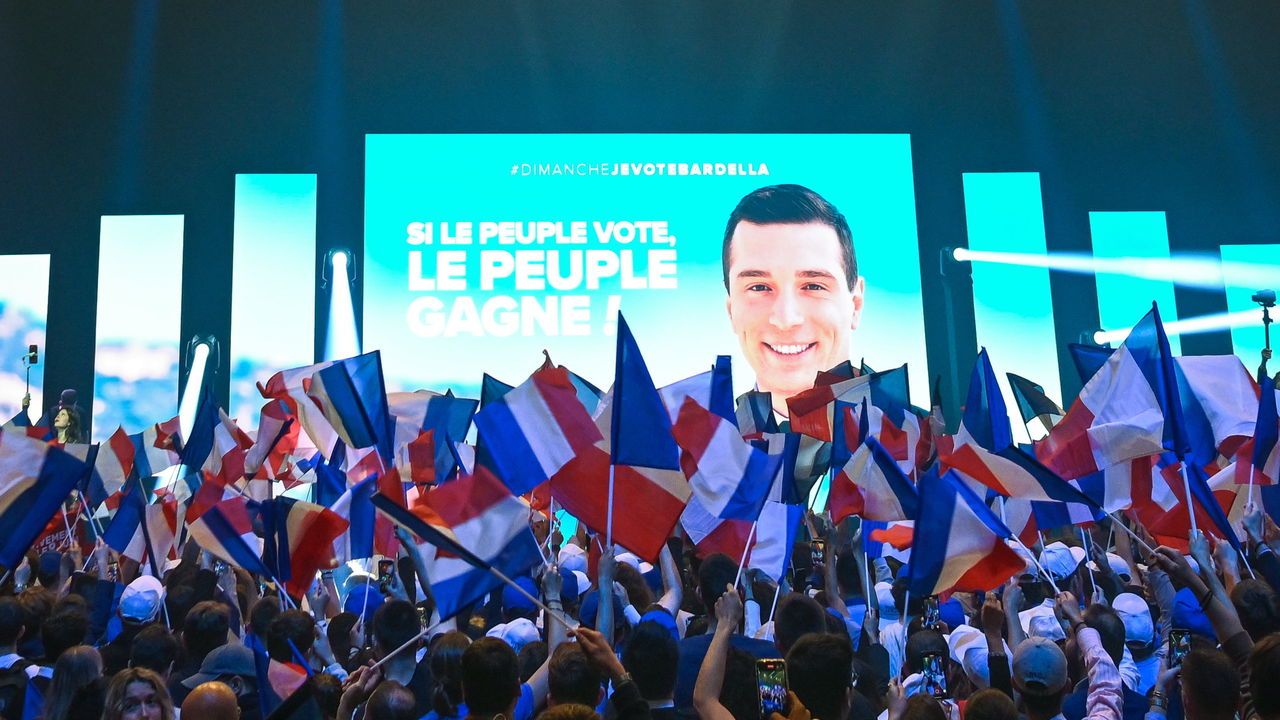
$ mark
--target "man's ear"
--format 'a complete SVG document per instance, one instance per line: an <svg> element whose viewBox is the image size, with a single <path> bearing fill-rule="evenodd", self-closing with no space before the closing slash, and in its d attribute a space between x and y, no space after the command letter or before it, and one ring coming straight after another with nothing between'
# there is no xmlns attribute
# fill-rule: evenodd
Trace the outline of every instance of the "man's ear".
<svg viewBox="0 0 1280 720"><path fill-rule="evenodd" d="M856 330L860 323L860 319L864 304L866 285L864 276L859 276L855 282L852 292L853 313L852 318L851 330Z"/></svg>
<svg viewBox="0 0 1280 720"><path fill-rule="evenodd" d="M726 296L725 303L726 312L731 322L732 322L732 300L731 296L727 294Z"/></svg>

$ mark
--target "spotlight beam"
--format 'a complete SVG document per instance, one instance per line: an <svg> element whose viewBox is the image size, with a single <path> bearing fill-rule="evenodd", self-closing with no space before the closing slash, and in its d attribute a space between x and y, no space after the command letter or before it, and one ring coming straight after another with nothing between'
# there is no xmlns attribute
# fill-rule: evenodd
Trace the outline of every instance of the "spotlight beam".
<svg viewBox="0 0 1280 720"><path fill-rule="evenodd" d="M1274 284L1275 276L1268 268L1250 263L1227 261L1208 255L1184 255L1168 258L1142 258L1138 257L1098 258L1090 254L1072 253L1019 253L971 250L966 248L955 248L951 255L957 262L982 262L1044 268L1054 271L1081 274L1117 274L1141 279L1167 281L1179 286L1210 290L1221 290L1226 283L1235 286L1269 287Z"/></svg>
<svg viewBox="0 0 1280 720"><path fill-rule="evenodd" d="M1167 335L1189 335L1258 324L1261 320L1261 308L1254 308L1248 310L1197 317L1163 323ZM1131 328L1124 329L1100 330L1093 334L1093 341L1100 345L1122 342L1131 333Z"/></svg>
<svg viewBox="0 0 1280 720"><path fill-rule="evenodd" d="M330 267L329 290L329 311L324 353L324 360L332 360L355 356L361 353L351 290L352 279L354 275L351 254L347 249L338 249L331 252L328 259Z"/></svg>

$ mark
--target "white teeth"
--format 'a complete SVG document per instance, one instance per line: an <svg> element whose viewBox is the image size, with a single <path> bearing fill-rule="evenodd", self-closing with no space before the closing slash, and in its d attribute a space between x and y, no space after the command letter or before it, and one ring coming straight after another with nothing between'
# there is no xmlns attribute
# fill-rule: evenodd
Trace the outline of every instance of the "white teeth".
<svg viewBox="0 0 1280 720"><path fill-rule="evenodd" d="M809 348L812 344L784 345L771 345L769 347L779 354L788 355L794 355L802 353Z"/></svg>

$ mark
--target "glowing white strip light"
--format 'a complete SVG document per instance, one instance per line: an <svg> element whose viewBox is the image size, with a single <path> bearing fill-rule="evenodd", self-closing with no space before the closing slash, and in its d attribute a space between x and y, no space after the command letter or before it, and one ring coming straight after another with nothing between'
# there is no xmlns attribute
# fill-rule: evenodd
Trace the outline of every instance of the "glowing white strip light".
<svg viewBox="0 0 1280 720"><path fill-rule="evenodd" d="M1164 327L1167 335L1187 335L1258 324L1262 322L1261 307L1248 310L1197 317L1165 323ZM1100 330L1094 333L1093 340L1099 345L1122 342L1131 332L1131 328L1126 329Z"/></svg>
<svg viewBox="0 0 1280 720"><path fill-rule="evenodd" d="M350 258L349 253L343 249L332 253L330 260L331 265L330 286L330 303L325 345L324 360L330 360L351 357L361 353L351 292Z"/></svg>
<svg viewBox="0 0 1280 720"><path fill-rule="evenodd" d="M210 349L210 345L205 341L201 341L195 346L192 357L192 363L187 376L187 381L179 405L179 423L181 436L184 440L190 436L201 395Z"/></svg>
<svg viewBox="0 0 1280 720"><path fill-rule="evenodd" d="M1184 255L1168 258L1143 258L1139 257L1101 258L1079 253L1012 253L955 248L952 252L953 259L960 262L983 262L1045 268L1056 271L1084 274L1118 274L1142 279L1170 281L1179 286L1213 290L1220 290L1227 284L1246 287L1267 288L1280 283L1268 266L1243 262L1224 261L1213 255Z"/></svg>

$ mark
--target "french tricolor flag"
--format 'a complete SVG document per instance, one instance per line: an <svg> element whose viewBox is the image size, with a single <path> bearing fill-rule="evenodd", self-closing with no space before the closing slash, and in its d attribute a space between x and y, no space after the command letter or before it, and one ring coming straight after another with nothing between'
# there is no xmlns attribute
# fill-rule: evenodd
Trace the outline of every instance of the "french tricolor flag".
<svg viewBox="0 0 1280 720"><path fill-rule="evenodd" d="M951 453L940 458L941 464L979 482L1003 496L1023 498L1031 500L1064 502L1094 505L1093 500L1042 465L1024 451L1012 445L994 453L972 444L962 444Z"/></svg>
<svg viewBox="0 0 1280 720"><path fill-rule="evenodd" d="M582 403L566 368L553 365L549 359L523 383L484 407L474 418L478 432L501 479L514 495L522 495L547 481L584 449L603 439L603 435Z"/></svg>
<svg viewBox="0 0 1280 720"><path fill-rule="evenodd" d="M681 463L693 494L704 509L720 518L753 521L758 518L782 459L781 455L771 455L753 446L741 436L732 422L700 405L692 396L686 396L672 429L672 433L682 450Z"/></svg>
<svg viewBox="0 0 1280 720"><path fill-rule="evenodd" d="M5 530L0 536L0 564L8 568L16 568L23 556L70 493L88 472L88 465L59 449L48 445L21 432L0 431L0 526Z"/></svg>
<svg viewBox="0 0 1280 720"><path fill-rule="evenodd" d="M747 552L746 567L759 569L776 581L783 577L790 565L791 555L806 506L782 502L783 479L788 473L780 472L759 515L749 551L747 544L752 525L752 521L719 518L704 508L695 497L690 500L680 518L680 524L694 545L699 558L715 553L722 553L737 561Z"/></svg>
<svg viewBox="0 0 1280 720"><path fill-rule="evenodd" d="M345 490L338 500L330 506L331 510L350 524L349 531L338 537L334 545L335 558L340 562L374 557L375 547L376 511L372 501L373 494L378 488L377 475L366 478Z"/></svg>
<svg viewBox="0 0 1280 720"><path fill-rule="evenodd" d="M1108 357L1104 365L1090 378L1065 416L1035 448L1039 460L1061 477L1075 479L1139 457L1157 454L1167 449L1178 452L1188 449L1180 424L1181 410L1168 342L1159 318L1158 310L1154 308L1137 324L1123 344Z"/></svg>
<svg viewBox="0 0 1280 720"><path fill-rule="evenodd" d="M328 423L338 434L347 447L355 449L375 447L381 457L388 462L392 461L395 423L389 411L379 351L375 351L338 361L315 372L306 388L307 396L319 407Z"/></svg>
<svg viewBox="0 0 1280 720"><path fill-rule="evenodd" d="M99 448L94 460L94 471L101 482L103 490L108 496L121 490L133 471L136 449L128 434L119 427Z"/></svg>
<svg viewBox="0 0 1280 720"><path fill-rule="evenodd" d="M261 576L270 578L271 574L262 561L263 542L254 532L253 523L249 502L244 497L233 497L217 502L189 522L188 531L190 539L209 552L232 565Z"/></svg>
<svg viewBox="0 0 1280 720"><path fill-rule="evenodd" d="M1245 476L1242 483L1273 485L1280 479L1280 429L1277 419L1277 408L1280 391L1276 390L1273 378L1267 377L1263 379L1251 454L1248 458L1248 462L1237 461L1237 469L1252 469L1249 473L1238 473Z"/></svg>
<svg viewBox="0 0 1280 720"><path fill-rule="evenodd" d="M915 527L917 534L929 541L913 545L910 566L910 590L913 595L924 597L950 591L987 591L995 588L1025 568L1025 562L1004 541L1013 537L1011 531L968 487L949 472L943 475L931 470L921 478L919 491L928 501L921 504Z"/></svg>
<svg viewBox="0 0 1280 720"><path fill-rule="evenodd" d="M920 504L916 489L894 459L874 437L868 436L853 454L852 458L843 466L832 481L829 499L833 522L837 523L852 515L858 515L869 520L887 521L915 519Z"/></svg>
<svg viewBox="0 0 1280 720"><path fill-rule="evenodd" d="M529 526L530 507L481 466L474 475L431 489L422 495L410 511L379 494L373 496L372 503L394 522L412 532L426 542L421 548L439 617L446 620L481 599L502 583L490 568L510 577L518 576L544 559Z"/></svg>
<svg viewBox="0 0 1280 720"><path fill-rule="evenodd" d="M914 521L880 521L864 520L861 525L863 548L869 558L894 558L905 564L910 561L911 547L914 540Z"/></svg>

